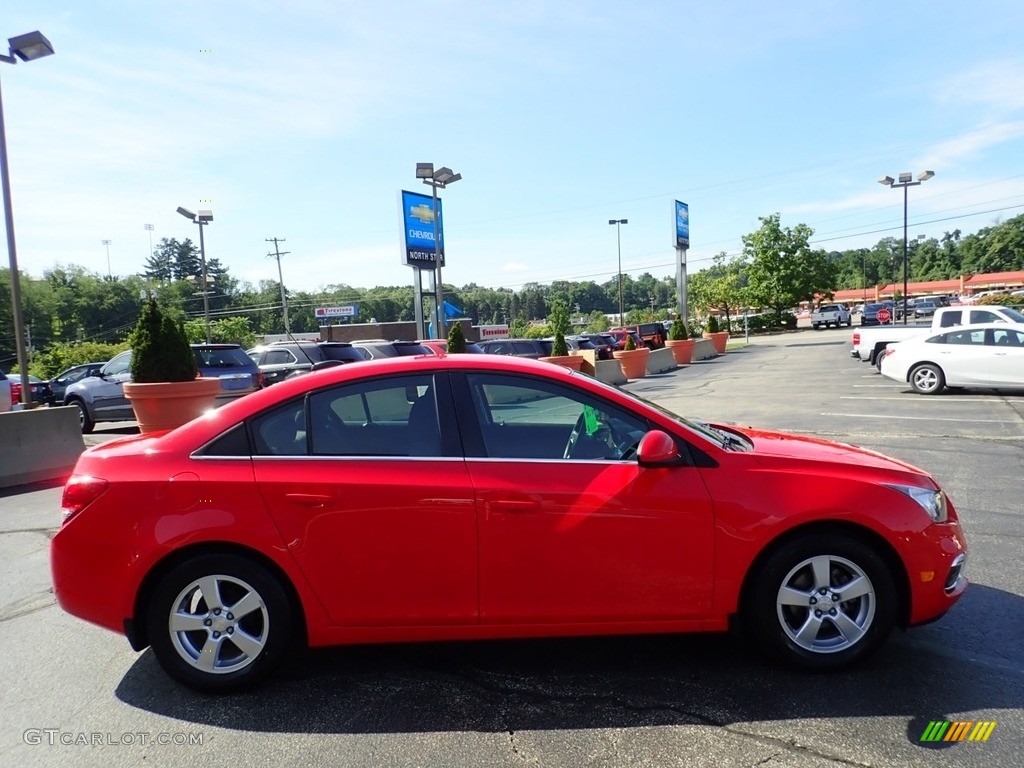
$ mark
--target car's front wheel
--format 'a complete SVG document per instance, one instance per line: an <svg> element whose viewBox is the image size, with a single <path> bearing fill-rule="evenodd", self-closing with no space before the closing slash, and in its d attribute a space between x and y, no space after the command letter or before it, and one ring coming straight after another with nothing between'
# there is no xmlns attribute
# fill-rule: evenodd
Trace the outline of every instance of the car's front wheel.
<svg viewBox="0 0 1024 768"><path fill-rule="evenodd" d="M916 367L909 373L909 383L915 392L926 395L937 394L946 386L943 372L937 365L926 363Z"/></svg>
<svg viewBox="0 0 1024 768"><path fill-rule="evenodd" d="M746 627L765 652L790 664L813 669L833 669L855 662L874 650L889 634L896 620L896 589L890 569L874 549L857 539L840 535L813 534L788 542L771 554L753 578L744 608Z"/></svg>
<svg viewBox="0 0 1024 768"><path fill-rule="evenodd" d="M263 679L281 662L293 639L294 621L287 594L276 577L262 566L246 558L231 554L205 554L183 562L166 574L156 587L147 618L147 631L151 646L160 664L169 675L187 686L206 692L224 692L252 685Z"/></svg>
<svg viewBox="0 0 1024 768"><path fill-rule="evenodd" d="M95 422L90 416L84 403L79 400L74 400L68 404L75 406L78 410L81 432L86 435L94 431Z"/></svg>

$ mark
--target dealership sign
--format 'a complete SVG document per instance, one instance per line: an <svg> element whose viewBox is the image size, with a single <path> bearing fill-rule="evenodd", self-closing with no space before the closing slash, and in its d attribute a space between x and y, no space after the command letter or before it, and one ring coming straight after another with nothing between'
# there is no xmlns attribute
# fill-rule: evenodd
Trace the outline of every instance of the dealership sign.
<svg viewBox="0 0 1024 768"><path fill-rule="evenodd" d="M676 200L675 203L675 228L676 232L675 239L676 240L675 247L678 249L685 249L689 247L689 223L688 204Z"/></svg>
<svg viewBox="0 0 1024 768"><path fill-rule="evenodd" d="M314 311L316 318L342 317L355 317L358 313L357 305L343 305L345 306L321 307L316 307Z"/></svg>
<svg viewBox="0 0 1024 768"><path fill-rule="evenodd" d="M437 222L435 222L434 200L432 196L402 190L401 195L403 233L403 264L424 269L434 269L439 254L441 267L445 267L444 254L443 221L441 200L437 198Z"/></svg>

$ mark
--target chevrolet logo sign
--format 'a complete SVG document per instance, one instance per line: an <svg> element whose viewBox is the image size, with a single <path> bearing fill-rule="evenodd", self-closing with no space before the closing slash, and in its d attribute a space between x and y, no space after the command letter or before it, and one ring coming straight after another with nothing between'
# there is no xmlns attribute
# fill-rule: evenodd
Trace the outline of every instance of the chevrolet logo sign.
<svg viewBox="0 0 1024 768"><path fill-rule="evenodd" d="M410 216L419 220L424 223L432 223L434 220L434 213L432 207L426 204L422 204L410 207L409 214Z"/></svg>

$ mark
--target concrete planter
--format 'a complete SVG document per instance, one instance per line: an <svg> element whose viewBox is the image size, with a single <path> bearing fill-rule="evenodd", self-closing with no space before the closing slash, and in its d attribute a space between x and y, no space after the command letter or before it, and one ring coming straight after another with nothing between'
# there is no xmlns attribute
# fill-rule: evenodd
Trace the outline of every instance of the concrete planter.
<svg viewBox="0 0 1024 768"><path fill-rule="evenodd" d="M123 386L124 395L130 400L142 433L164 431L183 425L215 407L216 398L222 386L218 378L197 378L191 381L162 383L142 383L126 382Z"/></svg>
<svg viewBox="0 0 1024 768"><path fill-rule="evenodd" d="M645 378L647 369L647 360L650 350L645 347L632 350L617 350L613 352L613 356L621 365L623 373L627 379Z"/></svg>
<svg viewBox="0 0 1024 768"><path fill-rule="evenodd" d="M666 341L666 346L672 350L675 360L678 365L687 365L691 364L693 351L696 344L695 340L691 339L673 340L671 339Z"/></svg>
<svg viewBox="0 0 1024 768"><path fill-rule="evenodd" d="M727 342L730 336L729 332L718 332L710 333L706 332L702 335L705 339L709 339L713 342L716 352L721 355L725 355Z"/></svg>
<svg viewBox="0 0 1024 768"><path fill-rule="evenodd" d="M539 360L571 369L575 371L580 371L585 361L584 358L567 354L566 356L551 356L538 358Z"/></svg>

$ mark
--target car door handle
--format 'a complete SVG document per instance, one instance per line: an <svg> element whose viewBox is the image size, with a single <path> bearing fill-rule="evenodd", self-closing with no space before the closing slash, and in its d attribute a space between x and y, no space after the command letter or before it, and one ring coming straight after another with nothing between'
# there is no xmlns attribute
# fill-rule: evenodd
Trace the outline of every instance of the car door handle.
<svg viewBox="0 0 1024 768"><path fill-rule="evenodd" d="M532 500L515 500L507 499L505 500L494 500L487 502L487 507L489 512L501 512L513 514L519 514L540 511L540 504Z"/></svg>
<svg viewBox="0 0 1024 768"><path fill-rule="evenodd" d="M284 496L289 501L302 506L312 508L319 508L325 506L331 499L331 495L299 493L289 493Z"/></svg>

